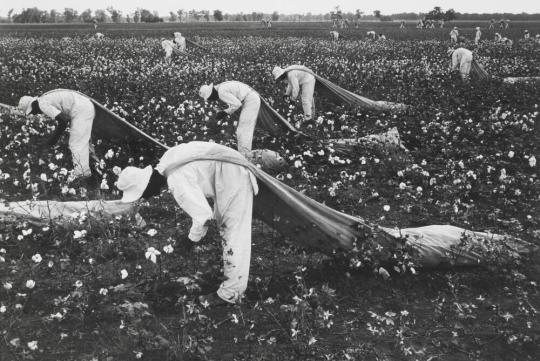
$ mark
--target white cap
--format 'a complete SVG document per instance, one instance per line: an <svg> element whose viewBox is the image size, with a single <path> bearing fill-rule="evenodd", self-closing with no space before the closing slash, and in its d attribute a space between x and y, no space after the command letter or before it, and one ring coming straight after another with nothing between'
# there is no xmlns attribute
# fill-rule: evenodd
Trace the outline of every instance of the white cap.
<svg viewBox="0 0 540 361"><path fill-rule="evenodd" d="M285 73L284 69L281 68L277 66L275 66L272 71L272 74L275 80L277 80Z"/></svg>
<svg viewBox="0 0 540 361"><path fill-rule="evenodd" d="M476 27L476 30L480 30L480 27Z"/></svg>
<svg viewBox="0 0 540 361"><path fill-rule="evenodd" d="M210 85L202 85L200 88L199 92L199 96L203 98L206 102L208 99L211 95L214 87L212 82Z"/></svg>
<svg viewBox="0 0 540 361"><path fill-rule="evenodd" d="M128 166L120 174L117 183L117 188L123 192L123 196L120 202L130 203L140 199L148 184L153 171L152 166L148 166L144 169Z"/></svg>
<svg viewBox="0 0 540 361"><path fill-rule="evenodd" d="M32 109L32 105L33 101L37 100L37 97L28 96L24 96L20 98L18 105L18 109L25 113L27 115L31 113Z"/></svg>

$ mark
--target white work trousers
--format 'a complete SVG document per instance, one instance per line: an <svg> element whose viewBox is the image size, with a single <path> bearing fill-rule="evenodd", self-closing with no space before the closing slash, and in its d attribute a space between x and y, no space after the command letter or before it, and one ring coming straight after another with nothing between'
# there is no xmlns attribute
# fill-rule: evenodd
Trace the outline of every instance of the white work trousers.
<svg viewBox="0 0 540 361"><path fill-rule="evenodd" d="M71 112L71 116L69 142L69 147L72 154L72 158L74 169L73 174L74 178L91 176L91 171L89 163L89 156L91 148L93 148L90 142L93 122L95 115L94 105L89 101L87 102L81 102L75 105Z"/></svg>
<svg viewBox="0 0 540 361"><path fill-rule="evenodd" d="M231 180L227 182L216 182L216 199L214 207L214 215L220 229L220 234L223 239L223 267L225 279L220 286L217 292L218 296L224 300L233 303L238 301L246 290L248 283L251 253L251 233L253 197L253 189L248 170L237 165L226 163L217 164L215 178ZM220 186L224 188L219 190Z"/></svg>
<svg viewBox="0 0 540 361"><path fill-rule="evenodd" d="M253 91L247 95L243 102L242 109L240 114L236 133L238 146L238 150L242 155L247 156L251 151L254 132L260 108L260 96L254 91Z"/></svg>
<svg viewBox="0 0 540 361"><path fill-rule="evenodd" d="M471 68L472 63L472 59L463 59L460 64L460 74L462 79L464 80L468 79Z"/></svg>
<svg viewBox="0 0 540 361"><path fill-rule="evenodd" d="M304 115L304 120L311 120L315 113L314 94L316 79L312 79L314 80L308 82L301 85L301 92L300 96L301 98Z"/></svg>

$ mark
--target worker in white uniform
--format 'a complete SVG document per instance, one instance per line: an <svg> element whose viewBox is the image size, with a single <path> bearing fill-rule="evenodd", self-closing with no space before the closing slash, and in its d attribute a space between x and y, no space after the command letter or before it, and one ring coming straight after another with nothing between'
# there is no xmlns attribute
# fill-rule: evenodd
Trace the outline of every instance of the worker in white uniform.
<svg viewBox="0 0 540 361"><path fill-rule="evenodd" d="M55 145L68 125L70 126L69 137L69 148L72 154L72 157L74 169L72 174L74 179L81 178L87 178L92 175L89 163L90 152L93 152L93 148L90 142L92 127L95 116L95 110L94 106L90 100L74 91L61 89L49 92L39 97L24 96L19 100L18 108L27 115L32 114L43 114L51 118L56 120L58 124L54 133L50 139L45 143L49 146Z"/></svg>
<svg viewBox="0 0 540 361"><path fill-rule="evenodd" d="M175 45L172 41L168 40L162 40L161 45L163 49L165 52L165 60L166 62L170 62L170 61Z"/></svg>
<svg viewBox="0 0 540 361"><path fill-rule="evenodd" d="M463 48L458 48L456 49L449 49L448 53L451 57L451 70L454 71L459 70L462 80L468 80L471 67L473 59L473 54L470 50Z"/></svg>
<svg viewBox="0 0 540 361"><path fill-rule="evenodd" d="M122 202L134 202L141 198L147 199L160 194L161 190L167 185L178 204L193 220L188 237L190 241L198 243L207 234L209 220L215 219L219 227L220 234L223 239L224 280L217 291L217 296L213 293L200 299L214 305L238 302L247 288L251 253L251 233L253 198L258 192L258 188L255 176L245 167L224 161L208 160L196 160L197 156L211 153L229 155L241 157L237 152L225 146L213 143L195 141L178 145L165 152L155 169L150 166L145 168L127 167L120 173L117 184L118 189L124 192ZM213 199L213 209L209 206L207 198Z"/></svg>
<svg viewBox="0 0 540 361"><path fill-rule="evenodd" d="M454 27L449 34L450 34L451 42L452 43L457 43L458 41L459 32L457 27Z"/></svg>
<svg viewBox="0 0 540 361"><path fill-rule="evenodd" d="M174 42L178 48L179 50L184 51L186 50L186 41L185 37L182 36L180 32L174 32Z"/></svg>
<svg viewBox="0 0 540 361"><path fill-rule="evenodd" d="M482 33L481 34L481 30L480 27L476 27L475 40L474 40L476 45L478 45L480 41Z"/></svg>
<svg viewBox="0 0 540 361"><path fill-rule="evenodd" d="M237 141L237 148L240 153L247 157L251 154L253 137L261 102L259 95L256 91L244 83L237 81L228 81L215 85L211 84L201 86L199 94L205 101L213 101L220 100L229 106L224 110L219 111L216 116L209 124L211 128L217 127L217 122L236 112L240 108L242 109L240 114L236 131Z"/></svg>
<svg viewBox="0 0 540 361"><path fill-rule="evenodd" d="M338 32L334 30L332 30L331 32L330 30L330 35L332 39L332 40L337 41L339 40L340 36L339 32Z"/></svg>
<svg viewBox="0 0 540 361"><path fill-rule="evenodd" d="M285 99L295 102L300 94L304 115L304 120L311 120L314 116L315 112L314 95L316 80L312 74L310 68L304 67L307 71L297 70L291 70L283 69L277 66L272 71L275 81L282 80L287 83L287 87L284 96Z"/></svg>

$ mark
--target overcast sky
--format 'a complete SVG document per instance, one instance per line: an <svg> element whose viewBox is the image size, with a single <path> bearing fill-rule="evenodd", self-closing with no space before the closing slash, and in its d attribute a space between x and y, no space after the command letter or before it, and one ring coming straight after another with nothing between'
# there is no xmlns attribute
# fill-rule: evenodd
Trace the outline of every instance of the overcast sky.
<svg viewBox="0 0 540 361"><path fill-rule="evenodd" d="M162 15L166 15L170 10L183 9L212 10L219 9L228 13L242 12L247 13L254 11L270 13L275 10L286 14L311 12L315 14L332 11L334 6L339 5L343 11L353 11L359 8L367 14L371 14L373 10L381 10L383 14L389 14L401 12L426 12L436 6L440 6L444 9L453 8L458 12L492 13L499 12L522 13L520 12L540 13L540 0L475 0L445 0L441 1L421 0L400 1L396 0L379 0L375 1L341 0L324 1L318 0L280 0L264 1L242 0L182 0L178 1L164 0L99 0L85 1L63 0L19 0L13 1L1 0L0 15L5 16L8 10L13 7L17 13L22 9L35 6L41 9L55 9L60 10L66 7L71 7L81 11L87 8L96 9L112 6L126 12L130 12L139 7L157 11Z"/></svg>

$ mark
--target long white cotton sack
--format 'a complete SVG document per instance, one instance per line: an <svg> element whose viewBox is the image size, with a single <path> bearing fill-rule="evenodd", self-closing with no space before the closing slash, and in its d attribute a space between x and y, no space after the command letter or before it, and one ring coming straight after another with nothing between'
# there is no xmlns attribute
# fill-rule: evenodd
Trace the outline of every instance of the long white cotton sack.
<svg viewBox="0 0 540 361"><path fill-rule="evenodd" d="M25 220L31 223L40 224L47 224L51 222L63 225L78 221L83 217L91 217L97 219L108 219L123 216L132 217L138 227L145 227L145 222L137 211L137 206L133 203L123 203L118 200L110 201L100 200L78 201L61 202L57 201L29 201L11 202L6 205L0 204L0 221L4 221Z"/></svg>

